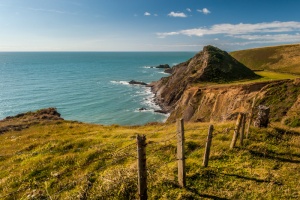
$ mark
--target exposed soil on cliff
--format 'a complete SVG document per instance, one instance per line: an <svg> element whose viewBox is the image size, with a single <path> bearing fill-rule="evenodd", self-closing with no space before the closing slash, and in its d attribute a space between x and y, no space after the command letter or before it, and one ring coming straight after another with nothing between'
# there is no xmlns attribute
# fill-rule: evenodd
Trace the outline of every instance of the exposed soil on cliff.
<svg viewBox="0 0 300 200"><path fill-rule="evenodd" d="M233 81L258 78L259 76L242 64L237 61L226 52L212 46L207 46L202 49L204 50L197 54L191 59L172 68L172 75L168 77L163 78L160 80L151 84L153 92L156 94L157 103L161 105L163 109L169 111L173 110L176 103L181 97L185 90L195 83L207 82L220 83L224 83Z"/></svg>
<svg viewBox="0 0 300 200"><path fill-rule="evenodd" d="M237 84L237 81L253 80L260 77L242 64L237 61L224 51L208 45L204 50L191 59L172 68L172 75L151 84L153 92L156 94L156 102L165 110L171 113L167 121L172 122L181 117L188 121L200 122L215 121L223 121L235 119L238 112L249 112L254 97L257 97L256 104L263 104L271 107L271 121L279 121L286 117L292 107L297 108L297 102L300 96L299 84L291 80L282 80L246 83ZM229 84L227 83L235 82L235 84ZM203 83L207 83L205 87Z"/></svg>
<svg viewBox="0 0 300 200"><path fill-rule="evenodd" d="M290 116L294 116L299 106L300 88L293 80L282 80L280 81L272 81L247 84L209 87L191 87L185 91L168 119L168 122L174 122L177 118L182 117L187 121L201 122L214 121L218 122L232 120L236 118L238 112L242 112L246 113L250 112L250 108L255 96L256 98L256 107L261 104L269 106L271 110L270 116L272 121L280 121L289 114Z"/></svg>

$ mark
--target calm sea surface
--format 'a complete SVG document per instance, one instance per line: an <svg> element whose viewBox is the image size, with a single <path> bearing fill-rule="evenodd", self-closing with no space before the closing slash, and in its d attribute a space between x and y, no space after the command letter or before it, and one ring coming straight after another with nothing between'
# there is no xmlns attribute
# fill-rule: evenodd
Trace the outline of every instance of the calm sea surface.
<svg viewBox="0 0 300 200"><path fill-rule="evenodd" d="M153 111L160 108L153 103L153 95L148 87L128 85L128 81L132 79L149 83L168 75L163 73L161 69L150 68L150 66L155 66L161 64L175 65L192 57L196 53L190 52L128 52L124 53L110 52L70 52L33 53L0 53L0 119L20 113L50 107L56 107L64 119L101 124L119 124L126 125L143 124L154 121L162 121L166 119L166 115L155 113ZM150 110L140 112L139 110L142 106Z"/></svg>

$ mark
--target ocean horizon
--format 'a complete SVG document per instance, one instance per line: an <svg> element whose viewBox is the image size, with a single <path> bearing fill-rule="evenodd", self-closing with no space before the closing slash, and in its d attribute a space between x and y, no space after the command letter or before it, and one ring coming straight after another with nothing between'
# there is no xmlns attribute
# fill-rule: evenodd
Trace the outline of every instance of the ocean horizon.
<svg viewBox="0 0 300 200"><path fill-rule="evenodd" d="M163 122L168 116L154 111L160 109L154 102L154 95L149 87L138 85L131 85L127 82L134 80L148 83L159 80L161 77L168 76L162 69L152 68L161 64L167 64L173 66L189 59L194 56L195 52L0 52L0 119L21 113L49 107L56 107L64 119L107 125L111 124L130 125L141 125L150 122ZM141 112L140 108L147 108Z"/></svg>

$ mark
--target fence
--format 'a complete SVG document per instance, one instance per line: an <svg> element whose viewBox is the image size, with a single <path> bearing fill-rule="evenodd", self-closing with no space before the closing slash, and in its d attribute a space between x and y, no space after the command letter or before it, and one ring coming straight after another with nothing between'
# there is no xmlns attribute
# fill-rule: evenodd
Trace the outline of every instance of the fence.
<svg viewBox="0 0 300 200"><path fill-rule="evenodd" d="M110 153L108 156L100 159L109 160L110 162L97 169L101 170L114 164L120 163L120 160L127 158L133 159L137 159L138 173L137 171L138 193L139 199L147 199L147 184L149 173L147 166L146 152L149 154L154 154L162 149L157 149L151 150L146 151L147 146L152 147L159 144L164 144L166 147L168 143L174 143L175 138L177 138L177 146L176 155L174 155L174 159L172 159L168 162L162 164L161 166L166 166L172 162L177 162L178 168L178 185L183 188L186 187L186 164L185 162L187 158L185 152L185 145L184 122L182 119L178 119L176 125L177 129L176 134L170 137L158 142L151 141L147 143L146 136L144 135L136 135L136 142L133 142L126 146ZM245 125L246 123L246 114L241 112L238 116L232 140L229 148L234 148L237 142L237 138L240 137L240 145L243 145ZM210 125L208 129L208 133L207 138L203 145L200 146L205 146L205 152L203 156L203 166L207 168L209 161L209 157L213 138L214 126ZM49 197L57 195L79 183L82 181L86 181L88 183L93 174L89 173L66 185L53 194L46 193ZM4 198L13 194L13 192L4 196L0 196L0 198ZM84 190L88 191L89 183ZM136 152L133 150L136 145ZM83 196L87 195L87 193L83 193ZM248 130L247 134L248 136L249 132ZM38 152L41 154L44 152ZM19 193L22 190L18 190ZM163 131L164 127L161 128ZM214 133L219 134L220 132Z"/></svg>

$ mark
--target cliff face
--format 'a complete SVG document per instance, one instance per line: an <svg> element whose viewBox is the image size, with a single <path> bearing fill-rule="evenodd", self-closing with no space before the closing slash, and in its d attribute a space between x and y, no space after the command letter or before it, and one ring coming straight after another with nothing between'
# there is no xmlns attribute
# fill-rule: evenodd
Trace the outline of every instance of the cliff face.
<svg viewBox="0 0 300 200"><path fill-rule="evenodd" d="M276 81L255 83L240 85L205 87L192 87L186 90L176 104L169 117L167 122L174 122L177 118L182 117L185 121L202 122L212 121L219 122L235 119L238 112L249 112L254 98L256 96L256 106L263 104L271 107L270 117L272 121L277 121L286 120L285 124L291 123L296 120L295 116L299 116L300 112L299 106L300 92L300 84L296 84L294 80L283 80L281 81Z"/></svg>
<svg viewBox="0 0 300 200"><path fill-rule="evenodd" d="M194 84L205 82L209 82L222 83L226 82L239 80L244 79L251 79L258 78L258 76L244 65L240 63L232 57L226 52L212 46L207 46L203 48L203 51L197 54L191 59L172 68L172 75L169 77L165 77L158 81L151 84L153 91L156 95L157 101L163 108L165 110L169 111L173 110L176 103L181 97L185 90Z"/></svg>
<svg viewBox="0 0 300 200"><path fill-rule="evenodd" d="M186 121L204 121L223 121L235 119L238 112L249 112L254 97L257 96L257 105L261 103L271 107L271 117L273 121L279 121L288 113L291 108L297 108L299 103L300 91L299 83L288 80L261 82L245 84L206 84L209 86L199 86L199 83L208 82L221 83L245 79L254 79L259 77L246 67L237 61L225 52L212 46L208 46L203 49L204 50L191 59L172 68L172 75L151 84L153 92L156 94L157 103L165 110L171 113L167 121L172 122L181 117Z"/></svg>

